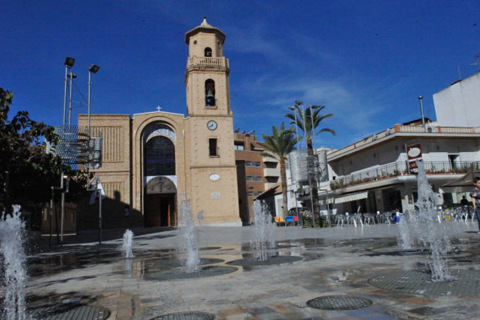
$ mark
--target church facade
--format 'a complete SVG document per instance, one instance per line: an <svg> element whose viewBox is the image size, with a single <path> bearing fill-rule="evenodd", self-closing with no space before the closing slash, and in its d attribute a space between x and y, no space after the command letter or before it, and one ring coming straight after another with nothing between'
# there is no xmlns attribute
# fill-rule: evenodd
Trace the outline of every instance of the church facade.
<svg viewBox="0 0 480 320"><path fill-rule="evenodd" d="M234 147L233 116L230 104L228 59L223 55L225 35L221 30L209 25L205 18L201 25L187 32L184 41L190 47L185 76L187 115L158 111L131 115L90 115L90 136L102 136L102 167L92 171L100 180L107 196L103 215L105 227L149 226L178 226L182 201L188 201L190 210L202 225L221 226L241 226ZM85 206L79 208L81 212L77 212L78 225L82 228L82 214L86 220L95 214L95 205ZM87 115L79 115L79 126L87 126Z"/></svg>

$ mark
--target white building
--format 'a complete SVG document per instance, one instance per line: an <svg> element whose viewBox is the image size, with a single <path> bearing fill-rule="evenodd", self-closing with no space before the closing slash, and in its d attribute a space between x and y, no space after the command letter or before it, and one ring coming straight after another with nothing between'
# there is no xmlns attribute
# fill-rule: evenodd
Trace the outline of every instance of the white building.
<svg viewBox="0 0 480 320"><path fill-rule="evenodd" d="M423 161L429 180L435 191L439 193L438 203L447 206L457 204L465 193L460 194L454 193L445 184L459 179L468 172L479 170L480 166L480 105L480 72L464 80L455 82L449 87L434 95L435 109L438 121L422 124L421 119L407 123L399 124L340 149L327 151L328 173L327 180L319 184L319 196L322 213L367 212L371 213L392 211L398 209L403 211L413 210L417 195L417 185L415 169L411 168L408 150L417 154ZM309 189L304 185L300 190L298 185L290 185L289 189L300 191L297 198L303 205L309 206ZM293 201L289 206L294 207Z"/></svg>
<svg viewBox="0 0 480 320"><path fill-rule="evenodd" d="M480 72L470 77L453 83L447 88L433 95L434 102L438 125L443 126L470 127L476 127L480 126Z"/></svg>
<svg viewBox="0 0 480 320"><path fill-rule="evenodd" d="M328 154L328 162L330 181L321 185L321 189L331 189L322 198L342 212L371 212L369 213L392 211L398 208L404 211L414 209L417 193L417 183L415 173L409 162L408 150L413 149L421 156L430 183L443 197L438 204L451 205L459 201L454 194L447 194L448 190L441 189L445 184L459 179L468 172L480 169L480 128L464 127L448 127L429 124L425 127L419 122L411 124L405 125L398 124L393 127L338 150L333 151Z"/></svg>
<svg viewBox="0 0 480 320"><path fill-rule="evenodd" d="M422 159L430 183L439 195L438 204L446 206L458 204L464 194L469 199L467 193L454 193L458 191L444 185L460 179L468 172L479 171L480 165L480 74L477 74L456 83L434 95L434 99L437 121L422 123L422 119L402 124L397 124L390 128L337 150L322 149L316 151L320 154L327 153L326 173L319 165L319 183L318 190L321 213L353 213L358 212L365 213L388 212L397 209L405 211L414 209L417 198L417 184L414 161L415 156ZM305 176L305 161L292 160L287 169L289 208L300 206L310 208L311 204L308 183ZM281 193L276 189L274 203L281 203ZM281 216L279 209L275 215ZM289 172L291 167L293 175Z"/></svg>
<svg viewBox="0 0 480 320"><path fill-rule="evenodd" d="M447 206L457 204L463 194L453 193L445 184L459 179L468 172L478 171L480 167L480 87L480 72L456 83L434 95L435 112L438 120L434 122L427 122L424 126L420 119L411 123L399 124L340 149L328 153L329 182L321 185L322 189L331 189L323 197L323 203L329 203L341 212L382 212L394 210L398 208L404 211L414 209L417 193L417 187L415 174L409 165L409 150L420 152L430 183L439 194L439 203Z"/></svg>

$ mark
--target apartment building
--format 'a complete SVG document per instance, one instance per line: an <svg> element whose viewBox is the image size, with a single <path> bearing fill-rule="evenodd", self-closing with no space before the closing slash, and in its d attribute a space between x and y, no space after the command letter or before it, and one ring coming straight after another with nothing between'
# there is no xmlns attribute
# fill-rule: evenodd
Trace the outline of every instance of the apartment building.
<svg viewBox="0 0 480 320"><path fill-rule="evenodd" d="M430 183L439 196L438 205L450 206L457 204L464 194L468 199L468 194L460 191L466 191L451 188L447 184L459 179L469 172L477 172L480 168L480 118L477 113L480 108L480 73L453 83L447 88L433 95L437 121L431 122L426 119L420 119L407 123L399 124L340 149L327 152L329 180L321 184L321 188L327 190L320 198L326 208L334 208L342 212L382 212L394 210L398 208L404 211L414 209L417 193L415 160L421 159Z"/></svg>
<svg viewBox="0 0 480 320"><path fill-rule="evenodd" d="M242 132L237 129L234 136L235 152L235 158L237 169L237 174L239 205L240 216L243 225L248 225L252 223L254 219L253 204L254 199L280 182L280 171L278 161L272 158L263 156L264 148L259 145L256 137L253 132L248 133Z"/></svg>

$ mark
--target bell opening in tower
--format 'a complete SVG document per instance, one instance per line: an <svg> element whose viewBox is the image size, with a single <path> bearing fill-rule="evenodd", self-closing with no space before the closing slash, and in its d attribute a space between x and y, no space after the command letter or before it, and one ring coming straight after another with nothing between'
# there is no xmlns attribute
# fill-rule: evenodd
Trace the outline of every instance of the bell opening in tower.
<svg viewBox="0 0 480 320"><path fill-rule="evenodd" d="M205 57L212 57L212 49L208 47L206 49L205 47L204 53Z"/></svg>
<svg viewBox="0 0 480 320"><path fill-rule="evenodd" d="M206 106L215 106L215 84L213 80L212 79L208 79L205 83L205 96Z"/></svg>

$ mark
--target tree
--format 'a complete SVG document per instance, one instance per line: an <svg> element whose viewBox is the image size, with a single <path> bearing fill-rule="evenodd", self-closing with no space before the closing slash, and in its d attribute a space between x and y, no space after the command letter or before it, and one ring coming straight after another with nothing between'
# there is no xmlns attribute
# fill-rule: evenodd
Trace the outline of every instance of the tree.
<svg viewBox="0 0 480 320"><path fill-rule="evenodd" d="M315 134L319 134L324 132L328 132L335 136L336 134L335 130L328 128L322 128L318 129L323 120L324 120L334 115L332 114L320 114L327 107L314 105L305 108L302 101L296 100L295 104L292 108L294 112L285 114L285 116L291 120L290 124L293 124L303 132L304 136L299 138L299 140L303 138L306 140L307 154L308 159L313 159L314 154L313 141ZM313 214L319 214L318 190L316 177L309 177L311 187L313 206L314 210Z"/></svg>
<svg viewBox="0 0 480 320"><path fill-rule="evenodd" d="M304 137L306 141L308 155L313 155L313 138L315 134L319 134L325 132L329 132L335 136L336 134L335 130L328 128L322 128L316 131L322 121L334 115L332 113L323 115L320 113L327 107L323 106L312 105L306 108L302 107L304 102L296 100L293 109L293 113L288 113L284 115L291 120L291 124L295 125L304 133Z"/></svg>
<svg viewBox="0 0 480 320"><path fill-rule="evenodd" d="M268 151L262 152L262 155L274 158L279 161L280 168L283 203L283 215L288 216L287 186L286 173L286 163L288 155L295 149L296 139L292 129L290 128L285 129L284 123L283 122L278 130L276 126L272 126L273 135L270 136L266 134L262 133L263 141L258 143Z"/></svg>
<svg viewBox="0 0 480 320"><path fill-rule="evenodd" d="M53 128L41 122L31 120L27 111L20 111L10 119L8 117L13 98L12 92L0 88L0 210L11 211L11 204L19 204L26 210L38 212L51 197L51 187L59 185L61 175L63 171L66 175L82 178L82 173L63 164L60 156L45 153L45 140L55 143L59 140ZM78 190L79 188L72 183L72 187Z"/></svg>

